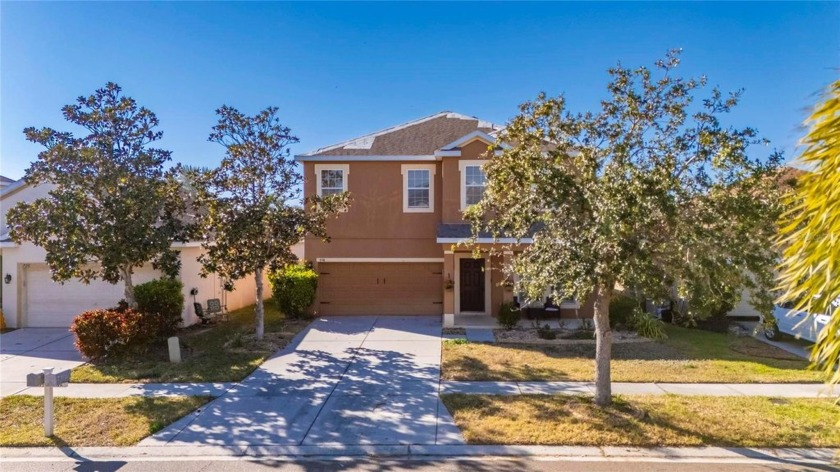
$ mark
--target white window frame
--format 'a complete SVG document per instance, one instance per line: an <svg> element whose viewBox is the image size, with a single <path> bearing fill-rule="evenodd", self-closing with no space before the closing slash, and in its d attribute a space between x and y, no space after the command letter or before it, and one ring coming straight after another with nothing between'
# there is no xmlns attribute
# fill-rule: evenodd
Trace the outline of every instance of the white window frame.
<svg viewBox="0 0 840 472"><path fill-rule="evenodd" d="M328 170L336 170L342 172L342 191L346 192L348 190L349 168L349 164L316 164L314 167L315 171L316 191L317 196L322 197L322 172Z"/></svg>
<svg viewBox="0 0 840 472"><path fill-rule="evenodd" d="M433 213L435 210L435 202L434 198L435 192L435 183L436 164L403 164L401 167L403 194L403 213ZM408 178L409 170L424 170L429 172L429 208L412 208L408 206L409 199L408 196Z"/></svg>
<svg viewBox="0 0 840 472"><path fill-rule="evenodd" d="M487 162L487 160L459 160L460 182L460 195L461 211L465 211L467 207L466 200L466 168L475 166L479 167L483 167L483 164Z"/></svg>

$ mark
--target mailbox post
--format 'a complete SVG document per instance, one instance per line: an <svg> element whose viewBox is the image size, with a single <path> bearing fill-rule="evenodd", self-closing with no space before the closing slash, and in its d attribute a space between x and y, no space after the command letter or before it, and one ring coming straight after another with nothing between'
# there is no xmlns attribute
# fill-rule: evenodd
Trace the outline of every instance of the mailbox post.
<svg viewBox="0 0 840 472"><path fill-rule="evenodd" d="M49 437L53 436L54 430L54 408L53 389L55 374L52 373L53 368L45 368L43 373L44 375L44 414L43 423L45 436Z"/></svg>
<svg viewBox="0 0 840 472"><path fill-rule="evenodd" d="M42 373L32 373L27 375L27 386L30 387L44 386L44 414L43 423L45 436L49 437L53 435L54 431L54 408L53 387L65 387L69 384L70 371L68 370L57 373L53 373L54 368L44 368Z"/></svg>

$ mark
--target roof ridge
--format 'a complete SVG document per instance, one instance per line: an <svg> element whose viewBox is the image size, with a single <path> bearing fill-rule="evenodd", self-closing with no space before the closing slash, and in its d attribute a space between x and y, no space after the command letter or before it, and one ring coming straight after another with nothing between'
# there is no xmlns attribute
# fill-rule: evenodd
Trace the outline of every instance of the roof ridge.
<svg viewBox="0 0 840 472"><path fill-rule="evenodd" d="M369 149L373 139L379 136L412 126L440 117L478 121L478 128L490 128L495 129L500 127L494 123L480 119L476 117L446 110L437 113L416 119L360 136L334 144L323 147L299 155L302 156L312 156L324 152L340 148L354 149ZM348 147L358 142L357 147Z"/></svg>

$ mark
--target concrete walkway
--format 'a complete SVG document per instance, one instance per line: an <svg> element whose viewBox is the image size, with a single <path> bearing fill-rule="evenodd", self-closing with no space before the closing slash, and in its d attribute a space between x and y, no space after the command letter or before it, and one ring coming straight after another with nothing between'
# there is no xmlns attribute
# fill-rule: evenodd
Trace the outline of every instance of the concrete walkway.
<svg viewBox="0 0 840 472"><path fill-rule="evenodd" d="M141 442L139 446L156 446L215 445L229 447L248 445L351 445L462 444L463 440L450 415L439 399L441 344L441 326L439 317L343 317L317 319L286 348L270 358L245 380L194 414L189 415Z"/></svg>
<svg viewBox="0 0 840 472"><path fill-rule="evenodd" d="M26 375L35 372L42 372L43 368L53 367L56 372L73 368L86 362L73 345L73 335L65 328L22 328L0 335L0 398L26 390Z"/></svg>
<svg viewBox="0 0 840 472"><path fill-rule="evenodd" d="M465 331L466 335L466 339L470 342L488 342L490 343L495 342L495 337L492 329L486 328L466 328Z"/></svg>
<svg viewBox="0 0 840 472"><path fill-rule="evenodd" d="M68 386L54 389L54 397L85 398L114 398L138 396L148 397L163 396L207 396L218 397L235 387L237 383L146 383L116 384L70 383ZM43 396L43 387L29 387L18 391L15 395Z"/></svg>
<svg viewBox="0 0 840 472"><path fill-rule="evenodd" d="M821 384L725 384L695 383L631 383L613 382L612 393L623 395L663 395L667 394L717 396L759 396L801 398L836 398L840 393L840 388L834 388ZM593 395L595 391L594 383L590 382L495 382L473 381L442 381L440 387L440 393L488 394L501 395L540 394Z"/></svg>

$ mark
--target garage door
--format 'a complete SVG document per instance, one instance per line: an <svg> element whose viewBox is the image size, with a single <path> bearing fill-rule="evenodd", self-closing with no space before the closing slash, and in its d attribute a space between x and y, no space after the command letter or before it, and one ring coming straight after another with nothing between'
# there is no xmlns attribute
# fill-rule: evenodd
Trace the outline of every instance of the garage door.
<svg viewBox="0 0 840 472"><path fill-rule="evenodd" d="M318 310L320 315L441 315L443 307L442 302L443 292L442 263L320 263L318 268L319 274L319 297Z"/></svg>
<svg viewBox="0 0 840 472"><path fill-rule="evenodd" d="M53 282L46 264L31 265L27 270L24 288L26 303L24 321L25 327L68 327L75 316L88 309L113 307L124 297L124 286L122 282L115 285L100 281L94 281L87 285L75 280L70 280L62 284ZM135 285L156 278L155 271L145 267L137 270L133 278Z"/></svg>

